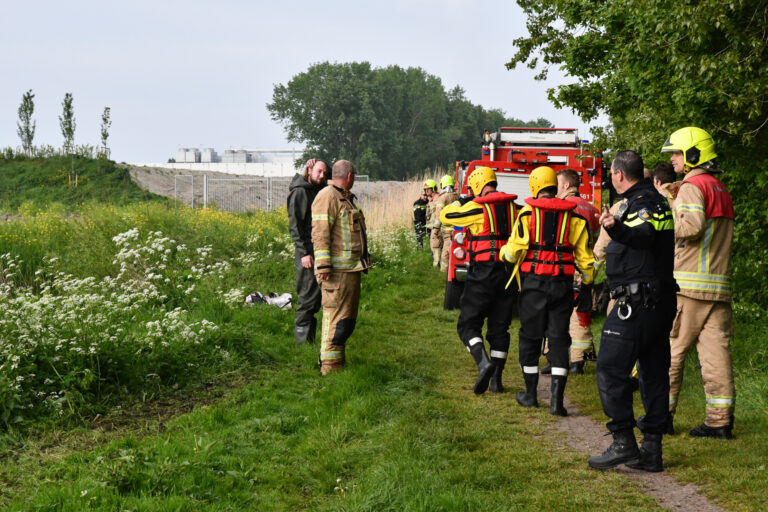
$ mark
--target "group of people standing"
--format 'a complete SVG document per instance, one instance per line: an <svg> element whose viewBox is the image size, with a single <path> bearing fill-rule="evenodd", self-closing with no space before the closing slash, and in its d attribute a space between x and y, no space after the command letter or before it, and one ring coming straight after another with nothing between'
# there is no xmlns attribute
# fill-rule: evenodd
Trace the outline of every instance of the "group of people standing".
<svg viewBox="0 0 768 512"><path fill-rule="evenodd" d="M495 171L487 167L476 167L467 178L470 196L459 199L452 177L425 181L423 194L413 208L418 243L429 232L434 266L447 270L452 227L461 225L467 234L470 265L460 303L457 333L478 367L473 392L504 392L502 378L510 345L509 328L516 305L519 316L518 353L525 389L515 394L518 405L528 408L538 407L539 359L546 341L547 373L551 374L550 414L565 416L564 393L569 374L583 374L584 362L594 351L591 329L592 287L597 266L604 265L611 301L603 328L596 367L597 389L614 441L606 451L589 459L589 466L602 470L622 464L646 471L663 471L661 436L674 433L674 421L685 359L692 345L697 345L706 395L705 423L689 431L691 437L732 438L735 396L730 350L733 327L730 279L730 256L734 217L731 196L716 176L720 173L713 138L701 128L689 127L673 132L661 150L670 153L673 172L685 177L675 182L668 165L661 165L653 182L646 176L642 158L633 151L618 151L610 167L612 185L623 199L601 212L578 195L579 177L575 171L539 167L529 175L530 196L522 207L515 203L517 196L498 191ZM345 160L335 162L328 187L327 165L311 159L291 183L288 205L291 232L295 245L296 280L299 297L294 329L296 343L314 342L316 327L315 313L323 306L319 365L323 375L345 365L345 343L355 328L360 292L360 275L370 268L364 217L350 191L354 183L355 167ZM646 415L634 418L632 372L636 373ZM633 428L643 432L642 446L638 447ZM490 350L486 353L482 324Z"/></svg>
<svg viewBox="0 0 768 512"><path fill-rule="evenodd" d="M501 379L510 342L509 329L515 300L520 320L518 356L525 388L515 396L522 407L538 407L539 358L544 344L551 381L550 413L554 415L568 415L562 401L568 375L583 373L584 354L593 351L591 331L591 289L596 265L604 265L612 301L602 331L596 370L598 391L614 442L604 453L590 458L589 466L604 470L621 464L647 471L663 471L661 436L674 433L674 418L686 354L697 343L707 402L705 422L688 433L693 437L732 439L735 397L730 349L733 326L730 298L730 247L733 231L733 203L725 187L716 177L722 171L715 161L714 141L706 131L691 126L672 133L661 152L669 152L674 172L685 177L682 181L669 180L667 165L661 166L659 176L653 181L646 176L642 158L633 151L619 151L610 168L612 185L623 199L601 213L578 197L578 180L573 181L573 171L539 167L529 177L530 196L521 209L515 202L516 196L499 192L493 169L476 167L467 180L472 196L443 207L439 219L443 225L464 227L469 241L470 266L461 300L457 331L478 367L473 392L503 391ZM636 373L646 415L634 418L632 372ZM598 224L600 251L597 258L591 247ZM486 352L481 331L485 321L490 358ZM643 434L642 446L638 447L633 428L638 427Z"/></svg>

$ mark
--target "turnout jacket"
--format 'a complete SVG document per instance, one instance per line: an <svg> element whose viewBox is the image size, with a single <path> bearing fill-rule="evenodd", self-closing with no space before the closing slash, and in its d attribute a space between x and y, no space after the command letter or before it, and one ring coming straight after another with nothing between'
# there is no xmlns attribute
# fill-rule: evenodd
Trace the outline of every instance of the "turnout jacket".
<svg viewBox="0 0 768 512"><path fill-rule="evenodd" d="M585 219L572 211L575 207L574 203L559 198L527 198L525 207L520 211L507 244L502 247L501 256L502 260L519 268L525 273L531 273L543 277L553 277L572 280L575 272L561 272L562 263L570 262L571 268L577 268L582 274L582 282L586 285L591 284L594 278L594 256L590 246L590 236L589 225ZM540 271L536 272L536 266L529 265L535 250L539 258L545 258L550 262L539 266ZM558 217L559 212L567 213L560 225L553 224L549 221ZM531 237L537 233L537 221L540 238L538 242ZM539 249L533 249L533 245L544 245ZM554 247L557 251L547 250ZM542 268L547 274L541 274Z"/></svg>
<svg viewBox="0 0 768 512"><path fill-rule="evenodd" d="M715 176L700 168L693 168L685 177L674 198L669 199L675 214L674 234L676 239L674 273L675 278L680 288L680 294L694 299L729 302L732 294L731 285L731 249L734 225L734 215L732 199L726 188Z"/></svg>
<svg viewBox="0 0 768 512"><path fill-rule="evenodd" d="M362 212L354 203L355 195L332 184L319 192L312 205L312 236L315 252L315 274L335 272L354 272L365 271L370 267L365 220Z"/></svg>
<svg viewBox="0 0 768 512"><path fill-rule="evenodd" d="M296 256L300 258L309 255L313 256L312 231L312 217L311 206L322 186L311 185L302 175L297 173L292 180L289 186L289 192L287 200L287 210L289 218L289 230L294 243Z"/></svg>
<svg viewBox="0 0 768 512"><path fill-rule="evenodd" d="M674 228L672 215L666 200L656 190L652 184L641 181L632 186L622 194L626 202L621 202L615 224L606 230L611 239L606 249L606 274L610 288L633 283L646 283L655 281L667 285L673 285Z"/></svg>
<svg viewBox="0 0 768 512"><path fill-rule="evenodd" d="M463 203L457 200L442 209L439 221L446 226L457 226L467 228L471 265L480 262L499 262L499 251L504 242L508 237L517 212L517 206L513 201L518 196L496 191Z"/></svg>
<svg viewBox="0 0 768 512"><path fill-rule="evenodd" d="M433 218L435 219L433 223L433 229L442 227L443 231L451 231L452 229L451 225L443 224L441 218L441 212L446 206L458 200L460 196L450 188L446 188L433 199Z"/></svg>
<svg viewBox="0 0 768 512"><path fill-rule="evenodd" d="M428 201L420 197L413 203L414 219L414 224L424 226L426 223L426 210Z"/></svg>

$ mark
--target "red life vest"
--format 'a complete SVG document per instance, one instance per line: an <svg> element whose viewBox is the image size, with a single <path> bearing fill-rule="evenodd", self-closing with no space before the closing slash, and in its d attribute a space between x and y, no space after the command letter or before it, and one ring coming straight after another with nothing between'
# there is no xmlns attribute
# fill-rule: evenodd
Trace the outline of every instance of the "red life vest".
<svg viewBox="0 0 768 512"><path fill-rule="evenodd" d="M714 176L708 173L703 173L686 179L683 183L690 183L696 186L702 192L704 199L706 218L713 218L722 217L734 219L734 213L732 199L725 186Z"/></svg>
<svg viewBox="0 0 768 512"><path fill-rule="evenodd" d="M599 222L600 212L593 204L583 198L579 195L562 198L568 201L572 202L576 204L574 212L586 219L591 232L595 233L599 230L600 226Z"/></svg>
<svg viewBox="0 0 768 512"><path fill-rule="evenodd" d="M525 202L531 206L529 234L529 248L520 268L521 273L549 276L573 276L575 272L574 247L569 240L570 221L572 217L572 212L576 207L575 203L567 200L554 198L542 198L538 199L528 198Z"/></svg>
<svg viewBox="0 0 768 512"><path fill-rule="evenodd" d="M483 227L481 232L477 234L468 233L467 238L468 242L470 262L501 262L499 255L500 248L508 242L517 214L517 207L513 201L518 197L514 195L496 191L479 197L473 198L473 202L477 203L483 210Z"/></svg>

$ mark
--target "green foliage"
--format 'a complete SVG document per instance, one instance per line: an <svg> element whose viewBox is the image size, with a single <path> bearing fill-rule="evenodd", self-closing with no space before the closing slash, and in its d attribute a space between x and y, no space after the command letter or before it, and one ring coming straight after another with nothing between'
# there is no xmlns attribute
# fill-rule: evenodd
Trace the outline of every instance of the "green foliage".
<svg viewBox="0 0 768 512"><path fill-rule="evenodd" d="M76 147L73 155L31 159L8 152L0 156L0 212L18 211L23 206L26 211L46 210L51 203L57 203L64 206L65 210L71 210L84 203L93 202L107 202L120 205L134 201L149 200L166 201L166 199L142 190L132 182L128 170L117 166L111 161L81 157L76 154L90 148ZM54 148L50 148L53 153L58 153Z"/></svg>
<svg viewBox="0 0 768 512"><path fill-rule="evenodd" d="M698 126L710 132L716 140L719 164L726 170L724 179L734 197L737 219L734 250L734 272L738 300L768 302L768 261L765 257L765 243L753 243L754 239L764 240L768 207L768 182L759 170L768 166L768 81L765 63L768 59L767 21L764 0L676 2L561 0L517 0L526 13L529 35L515 40L517 51L508 64L509 69L521 64L541 69L539 77L545 79L550 66L559 66L573 78L573 82L549 89L549 96L556 106L572 108L586 120L595 119L602 111L610 116L612 126L595 131L597 147L616 149L630 148L641 152L649 167L664 159L659 153L661 145L674 130L686 126Z"/></svg>
<svg viewBox="0 0 768 512"><path fill-rule="evenodd" d="M18 109L18 114L19 120L17 123L17 133L21 140L23 151L27 156L31 156L32 152L33 142L36 126L36 122L31 119L34 112L34 95L31 89L23 95L22 101Z"/></svg>
<svg viewBox="0 0 768 512"><path fill-rule="evenodd" d="M76 122L74 116L73 101L73 97L71 93L65 93L65 96L62 102L62 113L59 117L59 123L63 138L63 154L70 154L74 144L74 137L76 126Z"/></svg>
<svg viewBox="0 0 768 512"><path fill-rule="evenodd" d="M436 167L451 168L457 159L474 159L478 154L482 131L486 129L495 130L504 123L504 113L498 110L486 110L469 102L459 86L446 93L440 79L419 68L403 68L396 66L373 68L368 62L336 64L326 62L311 66L308 70L293 77L288 83L274 86L272 103L266 105L273 119L284 124L289 140L305 143L307 149L302 158L316 157L331 162L337 159L350 159L365 173L376 179L402 179ZM530 123L549 124L545 119L539 119ZM515 126L522 122L513 119Z"/></svg>

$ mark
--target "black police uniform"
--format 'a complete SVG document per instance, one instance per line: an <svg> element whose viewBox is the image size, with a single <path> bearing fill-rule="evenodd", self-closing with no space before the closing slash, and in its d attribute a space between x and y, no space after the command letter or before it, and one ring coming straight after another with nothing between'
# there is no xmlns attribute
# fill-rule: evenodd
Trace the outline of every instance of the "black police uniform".
<svg viewBox="0 0 768 512"><path fill-rule="evenodd" d="M420 197L413 203L414 217L414 227L418 248L423 248L423 240L426 233L426 208L429 201Z"/></svg>
<svg viewBox="0 0 768 512"><path fill-rule="evenodd" d="M643 433L662 434L665 430L668 413L670 352L669 334L676 311L676 286L673 275L674 259L674 229L672 216L667 201L648 183L638 182L623 194L627 202L621 207L615 226L606 230L612 239L606 249L606 274L611 294L617 301L604 323L597 365L597 384L604 412L610 419L606 427L613 433L635 427L630 374L633 366L637 361L641 394L646 415L638 420L638 426Z"/></svg>

